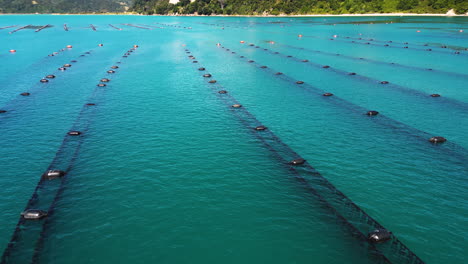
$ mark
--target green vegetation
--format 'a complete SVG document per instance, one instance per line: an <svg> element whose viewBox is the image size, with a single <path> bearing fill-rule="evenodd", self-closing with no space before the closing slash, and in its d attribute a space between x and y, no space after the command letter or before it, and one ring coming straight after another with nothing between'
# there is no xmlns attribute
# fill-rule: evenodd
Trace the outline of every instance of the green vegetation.
<svg viewBox="0 0 468 264"><path fill-rule="evenodd" d="M96 13L119 12L123 12L132 6L132 0L0 0L0 13Z"/></svg>
<svg viewBox="0 0 468 264"><path fill-rule="evenodd" d="M192 2L189 0L182 0L176 4L170 4L168 0L135 0L133 11L144 14L187 14L210 15L214 14L231 15L274 15L329 14L386 13L398 12L415 13L445 13L450 9L454 8L456 13L461 14L468 12L468 0L346 0L342 1L336 0L330 0L326 1L320 0L196 0Z"/></svg>

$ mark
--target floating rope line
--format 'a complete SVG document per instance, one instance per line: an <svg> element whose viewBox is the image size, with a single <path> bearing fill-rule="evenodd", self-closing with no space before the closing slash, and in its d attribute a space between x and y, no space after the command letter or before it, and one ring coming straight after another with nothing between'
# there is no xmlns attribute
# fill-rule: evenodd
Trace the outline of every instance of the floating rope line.
<svg viewBox="0 0 468 264"><path fill-rule="evenodd" d="M304 90L315 96L333 104L339 105L347 111L351 111L364 117L372 122L378 123L383 126L392 128L396 132L408 136L415 139L419 142L424 141L428 141L433 135L415 128L386 116L380 113L374 118L367 118L366 113L372 112L358 105L334 95L330 97L324 96L327 92L304 82L299 81L300 83L296 80L283 73L278 72L271 68L263 68L264 66L252 60L250 60L244 56L241 55L236 57L246 63L287 83ZM446 152L452 156L456 156L462 160L468 162L467 158L468 156L468 150L452 142L445 142L444 144L436 146L441 150ZM220 47L229 53L234 56L236 53L224 47Z"/></svg>
<svg viewBox="0 0 468 264"><path fill-rule="evenodd" d="M468 78L468 75L466 74L450 72L434 69L424 68L413 66L406 65L392 62L388 62L366 58L360 57L355 57L338 53L335 53L318 50L314 50L309 48L298 47L290 45L284 44L279 44L275 41L275 45L282 46L287 48L299 50L311 53L319 54L323 55L343 58L346 59L359 61L363 61L376 64L385 65L407 69L435 73L454 76L459 77Z"/></svg>
<svg viewBox="0 0 468 264"><path fill-rule="evenodd" d="M407 42L403 42L388 40L377 40L373 38L354 37L346 36L339 36L339 37L347 39L357 40L370 41L378 43L382 43L386 45L392 44L407 45L411 45L423 47L432 47L444 49L448 49L449 48L455 50L459 50L461 49L455 48L451 48L452 46L448 44L444 44L436 45L428 43L422 44L416 44ZM466 47L464 50L468 50Z"/></svg>
<svg viewBox="0 0 468 264"><path fill-rule="evenodd" d="M44 29L51 27L54 27L52 25L48 24L44 26L42 26L36 30L35 31L35 32L39 32L43 30Z"/></svg>
<svg viewBox="0 0 468 264"><path fill-rule="evenodd" d="M57 151L55 157L48 167L45 173L41 177L34 191L25 208L25 212L31 209L44 208L48 208L45 219L34 220L29 220L22 216L19 219L13 234L1 258L0 264L5 264L10 263L14 264L19 263L18 259L27 259L31 258L31 263L37 263L39 259L45 236L47 235L47 228L53 218L57 203L63 193L67 178L71 173L79 154L83 142L88 131L93 117L97 108L94 102L108 89L107 86L102 86L98 85L87 100L78 115L70 130L64 138L61 145ZM50 178L49 174L60 168L64 169L56 172L61 172L58 177ZM24 248L31 248L31 256L24 256L25 252ZM101 83L105 80L109 81L109 79L103 78ZM132 51L137 48L131 48ZM117 69L116 66L111 69Z"/></svg>
<svg viewBox="0 0 468 264"><path fill-rule="evenodd" d="M1 30L14 27L17 27L17 25L11 25L13 26L9 26L1 27L0 30Z"/></svg>
<svg viewBox="0 0 468 264"><path fill-rule="evenodd" d="M16 97L11 100L5 105L0 109L6 111L6 112L0 115L0 121L2 116L9 116L5 113L12 112L16 112L19 106L31 101L24 98L29 98L30 95L34 95L36 90L39 92L47 90L45 89L38 89L44 87L50 81L58 77L69 70L73 69L73 64L78 62L77 59L71 60L70 62L58 67L52 74L46 75L40 80L36 83L28 90L20 94ZM86 57L91 54L94 49L92 49L80 55L79 58ZM36 63L32 65L32 67L43 66L43 62L41 59L41 63ZM59 51L62 52L69 49L66 48Z"/></svg>
<svg viewBox="0 0 468 264"><path fill-rule="evenodd" d="M151 30L151 28L144 27L135 25L133 24L128 24L124 23L121 25L124 25L137 28Z"/></svg>
<svg viewBox="0 0 468 264"><path fill-rule="evenodd" d="M8 33L11 34L12 34L16 32L27 28L33 25L30 25L32 24L28 25L27 25L14 30Z"/></svg>
<svg viewBox="0 0 468 264"><path fill-rule="evenodd" d="M249 47L256 48L267 53L287 59L297 62L300 62L307 66L322 70L330 71L334 73L342 75L352 79L382 87L397 90L403 93L418 97L430 103L439 103L444 104L448 107L453 108L458 108L464 111L468 111L468 104L464 102L454 99L446 97L440 97L436 100L429 94L400 85L391 83L387 81L383 81L375 79L363 75L355 74L357 73L351 74L349 72L332 67L327 65L323 65L307 60L297 58L289 55L285 55L281 53L277 52L258 46L251 46L254 44L250 44Z"/></svg>
<svg viewBox="0 0 468 264"><path fill-rule="evenodd" d="M379 263L409 263L418 264L425 263L410 250L393 234L389 233L389 241L382 244L376 244L369 241L365 234L375 229L386 230L383 226L366 213L333 185L308 163L278 137L264 126L223 87L209 75L204 75L209 81L207 83L218 96L246 128L254 134L273 155L290 171L295 175L295 178L305 185L311 193L315 195L322 204L345 225L358 240L360 244L365 246L372 257L376 259ZM201 66L200 71L207 70ZM194 64L198 66L198 60Z"/></svg>
<svg viewBox="0 0 468 264"><path fill-rule="evenodd" d="M118 27L117 27L111 24L109 24L109 26L120 31L121 30L123 29Z"/></svg>

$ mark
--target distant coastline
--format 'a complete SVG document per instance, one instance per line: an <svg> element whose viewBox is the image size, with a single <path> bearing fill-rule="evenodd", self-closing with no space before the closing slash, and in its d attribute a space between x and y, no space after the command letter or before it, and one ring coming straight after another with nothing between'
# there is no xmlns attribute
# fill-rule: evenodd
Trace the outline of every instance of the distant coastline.
<svg viewBox="0 0 468 264"><path fill-rule="evenodd" d="M425 13L421 14L417 13L374 13L352 14L312 14L290 15L209 15L187 14L175 14L159 15L157 14L149 15L127 12L121 13L0 13L0 17L2 15L113 15L146 16L157 16L180 17L355 17L378 16L426 16L449 17L468 17L468 14L457 14L435 13Z"/></svg>

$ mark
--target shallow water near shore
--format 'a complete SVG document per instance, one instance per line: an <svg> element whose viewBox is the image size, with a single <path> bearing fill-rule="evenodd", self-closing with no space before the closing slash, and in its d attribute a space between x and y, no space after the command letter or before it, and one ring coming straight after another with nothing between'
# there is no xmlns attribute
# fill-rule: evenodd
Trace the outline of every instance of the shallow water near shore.
<svg viewBox="0 0 468 264"><path fill-rule="evenodd" d="M207 81L213 79L257 119L343 193L395 236L426 263L464 263L468 256L468 230L466 226L468 175L468 89L468 17L173 17L141 16L7 15L0 18L0 28L0 109L8 111L0 114L0 184L2 188L0 228L0 249L11 255L4 263L242 263L379 263L377 259L308 186L314 187L314 175L299 181L290 166L279 160L274 151L223 100ZM51 164L68 173L60 186L59 180L43 182L33 205L43 210L54 209L46 220L22 223L20 237L12 239L19 217L33 194L42 174ZM446 136L447 143L433 145L427 140L432 136ZM13 30L29 25L53 25L38 32L33 29ZM67 131L84 129L79 137L67 137ZM48 74L56 75L47 83L38 82ZM96 87L102 78L110 78L105 87ZM368 110L380 111L378 116L366 116ZM73 64L66 71L57 70L66 63ZM320 96L324 92L334 93L332 97ZM346 219L355 226L360 224L354 219ZM106 73L114 64L116 73ZM205 73L213 74L212 78L202 78ZM96 104L87 109L86 103Z"/></svg>

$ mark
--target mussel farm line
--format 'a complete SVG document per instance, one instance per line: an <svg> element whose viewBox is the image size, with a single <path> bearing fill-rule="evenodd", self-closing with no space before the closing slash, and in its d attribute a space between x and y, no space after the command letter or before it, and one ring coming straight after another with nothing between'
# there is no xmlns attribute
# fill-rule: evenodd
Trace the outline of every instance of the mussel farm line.
<svg viewBox="0 0 468 264"><path fill-rule="evenodd" d="M251 44L247 47L251 47L268 53L272 55L277 56L297 62L302 63L306 66L321 70L325 70L356 80L369 84L390 89L393 89L410 95L415 96L432 103L434 102L444 104L448 107L452 108L456 107L464 111L468 111L468 104L464 102L454 99L446 97L441 97L434 101L432 95L400 85L391 83L392 82L378 80L367 76L356 74L358 73L352 73L332 67L328 65L323 65L310 61L306 59L301 59L294 57L290 55L285 55L257 45L258 46Z"/></svg>
<svg viewBox="0 0 468 264"><path fill-rule="evenodd" d="M55 212L55 207L57 202L60 198L65 186L67 178L71 172L79 155L80 149L88 131L97 107L95 103L104 93L109 88L106 86L97 85L78 115L70 130L64 138L61 145L57 151L55 157L46 170L41 176L37 185L34 191L18 221L12 236L0 260L0 264L13 263L11 264L21 263L17 260L23 260L31 258L28 262L37 263L47 232L47 228ZM31 256L24 256L27 249L31 249ZM111 66L113 73L120 66ZM134 47L130 51L138 49ZM101 81L105 79L110 80L104 77Z"/></svg>
<svg viewBox="0 0 468 264"><path fill-rule="evenodd" d="M313 95L328 101L341 107L348 111L351 111L364 117L369 116L369 110L330 93L330 91L325 91L307 83L302 81L297 81L283 73L276 71L272 68L266 67L252 60L250 60L243 55L237 56L239 54L222 46L221 49L252 66L271 75L276 78L279 79L292 86L301 88ZM430 141L435 136L431 134L408 125L393 119L378 112L378 116L374 118L365 118L383 126L392 128L396 132L415 139L420 142L425 141L431 143L435 143ZM447 154L455 156L460 159L468 162L468 150L457 144L449 141L439 142L444 144L438 144L437 148L448 153ZM325 96L329 93L334 96Z"/></svg>
<svg viewBox="0 0 468 264"><path fill-rule="evenodd" d="M43 89L46 84L47 86L49 82L63 74L69 70L73 68L74 63L78 63L78 59L88 57L87 55L92 55L95 49L91 49L78 56L80 58L73 59L68 63L62 65L58 65L56 70L51 74L46 75L41 79L34 83L32 87L26 91L23 92L16 97L12 99L5 105L0 109L1 110L5 111L0 117L0 121L2 116L4 117L8 116L8 112L16 112L19 107L23 104L30 102L29 96L36 94L36 92L42 92L47 91L47 89ZM38 62L27 68L32 68L39 67L44 68L45 66L42 59ZM63 48L61 51L68 50Z"/></svg>
<svg viewBox="0 0 468 264"><path fill-rule="evenodd" d="M223 87L210 75L209 77L202 76L210 81L206 82L211 88L246 128L253 133L263 144L268 150L278 158L279 162L295 175L295 178L305 185L311 193L315 195L320 202L348 228L369 251L370 256L382 263L425 263L398 239L395 235L388 231L379 223L366 213L333 185L278 137L265 126L263 125ZM372 237L378 237L378 232L381 232L382 241L376 241ZM199 61L192 61L194 68L199 67ZM198 71L204 71L207 69L201 66ZM191 52L187 48L185 52ZM193 54L188 57L193 58ZM375 243L385 241L385 243Z"/></svg>

